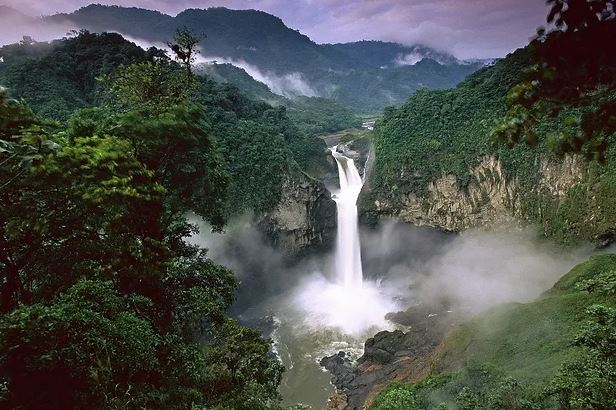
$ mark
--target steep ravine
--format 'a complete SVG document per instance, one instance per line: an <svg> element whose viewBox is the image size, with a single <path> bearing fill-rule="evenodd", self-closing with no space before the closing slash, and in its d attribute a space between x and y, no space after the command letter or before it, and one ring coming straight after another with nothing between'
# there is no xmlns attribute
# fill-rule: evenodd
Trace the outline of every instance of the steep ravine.
<svg viewBox="0 0 616 410"><path fill-rule="evenodd" d="M455 175L446 175L428 184L423 195L412 193L400 200L391 202L386 195L371 196L369 185L363 195L364 216L393 217L414 225L423 225L443 230L460 232L472 228L488 229L505 226L523 226L535 223L528 213L526 199L529 192L525 191L516 177L508 177L501 160L494 156L486 156L477 161L476 165L469 170L470 182L463 189ZM421 306L390 316L391 320L407 330L394 332L382 331L366 341L364 355L355 363L351 363L343 352L323 359L322 365L333 374L332 382L338 390L328 403L328 410L360 409L368 407L380 391L393 381L416 382L428 375L431 371L434 352L441 346L447 334L461 324L468 315L464 312L452 312L440 306ZM538 169L537 185L532 189L533 193L557 202L564 201L571 189L588 181L588 166L580 156L568 156L558 161L539 156L534 166ZM367 197L373 199L373 203L366 202Z"/></svg>
<svg viewBox="0 0 616 410"><path fill-rule="evenodd" d="M311 252L332 249L335 238L336 226L336 204L331 198L330 188L338 186L337 167L328 150L324 149L323 154L327 160L328 167L316 178L297 170L292 171L284 178L281 197L275 208L256 221L257 226L271 242L273 246L287 256L293 258ZM348 156L354 159L362 177L371 165L370 156L373 150L369 140L364 139L342 144L340 149ZM339 144L341 140L323 138L329 146Z"/></svg>

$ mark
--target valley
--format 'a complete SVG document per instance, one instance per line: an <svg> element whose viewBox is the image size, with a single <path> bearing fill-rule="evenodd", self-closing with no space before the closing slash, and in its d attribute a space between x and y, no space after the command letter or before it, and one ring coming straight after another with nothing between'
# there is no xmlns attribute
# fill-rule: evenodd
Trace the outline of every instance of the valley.
<svg viewBox="0 0 616 410"><path fill-rule="evenodd" d="M287 22L293 6L277 2L192 2L199 7L176 10L163 2L59 5L57 11L42 3L0 5L0 408L282 410L602 410L616 407L616 58L610 47L616 28L614 1L550 0L539 17L547 24L529 37L537 12L525 3L478 5L443 2L301 2L302 28L331 42L318 42ZM479 45L488 42L505 51L489 59ZM475 24L457 17L475 9ZM407 27L417 13L426 23Z"/></svg>

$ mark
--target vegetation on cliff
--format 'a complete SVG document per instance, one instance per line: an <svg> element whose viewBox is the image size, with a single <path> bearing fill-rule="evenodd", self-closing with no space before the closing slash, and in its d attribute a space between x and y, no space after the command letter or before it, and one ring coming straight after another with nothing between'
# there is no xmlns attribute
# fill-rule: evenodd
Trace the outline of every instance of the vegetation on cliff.
<svg viewBox="0 0 616 410"><path fill-rule="evenodd" d="M380 410L445 409L607 409L616 406L616 342L613 337L616 326L616 254L595 255L573 269L536 301L524 304L516 303L498 306L480 314L451 332L432 356L432 373L417 384L393 383L378 396L371 408Z"/></svg>
<svg viewBox="0 0 616 410"><path fill-rule="evenodd" d="M388 108L375 128L375 166L371 183L373 188L372 199L389 203L393 209L400 208L410 195L425 196L429 183L447 175L455 175L459 189L465 190L470 180L470 170L486 156L497 157L502 163L506 179L517 184L518 205L508 211L542 227L545 234L567 244L583 241L603 242L613 237L616 223L613 198L616 191L616 173L613 122L613 82L616 75L613 64L599 64L598 72L587 78L583 89L577 98L557 95L562 85L557 79L532 96L533 112L525 114L528 119L523 128L520 116L515 116L520 104L510 107L507 99L522 98L520 87L527 83L527 72L537 65L537 43L511 54L502 60L473 74L453 90L419 90L400 108ZM553 192L542 179L541 164L558 162L562 154L575 152L571 138L580 140L578 151L585 150L589 161L584 164L579 182L567 187L566 192ZM556 76L565 78L570 89L577 87L576 78L586 72L585 65L596 66L596 58L587 58L584 64L565 64L559 60L559 67L550 70ZM540 43L544 54L546 49L554 49L557 56L566 55L570 38L559 32ZM597 46L585 37L576 41L572 54L579 48L592 49L594 53L611 55L606 47ZM602 23L600 33L614 32L614 19ZM558 110L549 109L546 101L558 106ZM518 140L527 144L515 144Z"/></svg>

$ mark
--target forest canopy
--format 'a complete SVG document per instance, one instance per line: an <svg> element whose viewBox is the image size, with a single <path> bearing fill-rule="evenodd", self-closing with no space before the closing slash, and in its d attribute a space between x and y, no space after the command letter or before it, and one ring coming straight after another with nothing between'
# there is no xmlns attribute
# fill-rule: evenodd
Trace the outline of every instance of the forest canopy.
<svg viewBox="0 0 616 410"><path fill-rule="evenodd" d="M0 291L2 299L0 321L0 403L8 408L222 408L255 409L276 406L282 367L269 350L271 344L256 331L244 327L227 315L238 285L233 273L209 260L206 250L187 243L185 238L197 229L186 220L188 211L201 216L218 229L223 226L228 209L228 183L243 174L224 160L225 138L241 130L248 135L277 131L281 142L295 134L281 111L247 100L235 90L193 77L188 84L181 68L168 59L137 50L116 35L82 33L53 47L39 46L68 60L74 47L95 54L75 66L82 80L61 77L82 100L71 97L56 112L45 102L55 99L55 94L43 96L34 106L61 121L43 119L25 103L0 91ZM51 57L24 57L35 44L12 46L15 58L24 58L24 67L38 67L37 74L54 82ZM14 65L8 78L26 85L27 68L20 72ZM286 167L294 162L291 150L285 147L279 159ZM266 207L265 199L256 197L250 205ZM107 51L120 59L110 63ZM61 111L78 109L68 117ZM30 394L32 384L37 386L36 394ZM213 122L223 133L213 132ZM273 173L281 170L276 161Z"/></svg>

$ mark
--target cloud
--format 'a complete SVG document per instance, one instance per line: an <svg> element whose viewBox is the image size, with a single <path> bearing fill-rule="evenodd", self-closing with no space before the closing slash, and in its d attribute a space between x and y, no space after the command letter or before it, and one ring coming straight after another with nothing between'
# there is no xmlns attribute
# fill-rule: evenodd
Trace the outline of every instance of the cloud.
<svg viewBox="0 0 616 410"><path fill-rule="evenodd" d="M22 40L23 36L29 36L38 41L46 41L61 38L67 34L67 27L71 27L70 23L62 24L43 24L37 19L18 13L9 13L5 10L0 10L0 46L4 44L10 44L18 42Z"/></svg>
<svg viewBox="0 0 616 410"><path fill-rule="evenodd" d="M273 93L290 98L300 96L315 97L319 94L310 86L301 73L294 72L283 75L279 75L269 72L264 72L257 67L248 63L243 60L205 55L201 49L201 54L197 54L195 64L227 63L231 64L242 69L254 79L266 85ZM146 40L136 38L119 33L127 39L142 48L146 50L151 47L167 50L168 56L173 54L167 45L161 42L153 42Z"/></svg>
<svg viewBox="0 0 616 410"><path fill-rule="evenodd" d="M283 96L291 98L299 96L315 97L319 94L310 86L301 73L297 72L288 73L284 75L278 75L271 72L266 72L262 71L257 67L248 63L243 60L239 60L213 56L199 56L196 63L203 63L208 64L215 63L227 63L243 69L249 75L254 79L266 85L274 93Z"/></svg>
<svg viewBox="0 0 616 410"><path fill-rule="evenodd" d="M299 30L319 43L346 42L367 39L394 41L409 45L422 44L453 53L459 59L500 57L517 48L525 45L534 34L537 26L544 24L548 9L541 0L320 0L183 0L97 0L102 4L133 6L159 10L173 15L187 8L203 8L218 6L240 9L259 9L278 16L290 27ZM89 4L91 0L66 1L60 0L5 0L5 4L33 15L48 14L60 11L65 12Z"/></svg>

